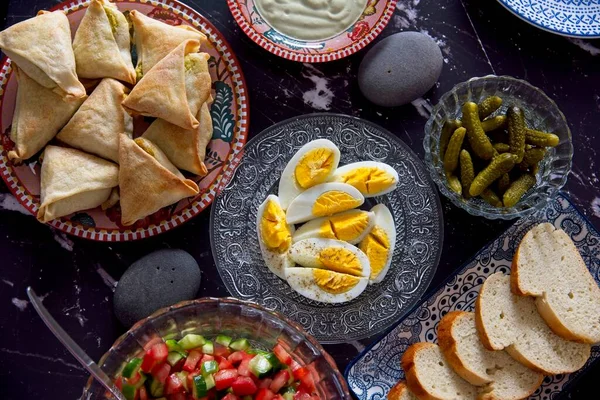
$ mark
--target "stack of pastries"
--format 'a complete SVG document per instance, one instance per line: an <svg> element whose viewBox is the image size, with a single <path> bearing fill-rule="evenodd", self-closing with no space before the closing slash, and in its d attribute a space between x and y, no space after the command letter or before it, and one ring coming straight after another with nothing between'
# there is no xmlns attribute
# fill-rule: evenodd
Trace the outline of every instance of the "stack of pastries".
<svg viewBox="0 0 600 400"><path fill-rule="evenodd" d="M92 0L72 40L69 21L63 11L40 11L37 16L9 27L0 33L0 47L11 60L18 82L18 90L10 137L15 147L8 152L9 159L18 164L35 156L43 149L41 170L39 220L45 222L79 211L101 206L105 209L120 203L122 225L129 226L153 213L184 198L197 195L200 189L193 180L184 177L180 169L201 177L208 173L204 161L206 148L212 136L212 122L210 112L212 82L208 66L209 54L199 51L206 42L206 36L190 26L172 26L153 19L133 10L125 14L107 0ZM154 121L140 137L133 139L135 116L155 117ZM132 63L131 30L138 55L136 68Z"/></svg>

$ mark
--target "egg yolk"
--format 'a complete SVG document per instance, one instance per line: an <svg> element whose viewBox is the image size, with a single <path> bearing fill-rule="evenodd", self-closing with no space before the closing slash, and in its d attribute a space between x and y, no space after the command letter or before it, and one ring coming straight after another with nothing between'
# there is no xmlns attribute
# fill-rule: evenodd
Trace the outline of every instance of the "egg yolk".
<svg viewBox="0 0 600 400"><path fill-rule="evenodd" d="M375 279L382 271L387 263L389 250L390 250L390 242L388 237L384 230L377 226L372 229L372 231L360 242L359 247L367 256L370 262L371 270L370 279Z"/></svg>
<svg viewBox="0 0 600 400"><path fill-rule="evenodd" d="M313 276L316 284L325 291L334 294L339 294L347 292L359 283L360 278L325 270L317 269L313 269Z"/></svg>
<svg viewBox="0 0 600 400"><path fill-rule="evenodd" d="M346 241L354 240L362 234L369 224L369 215L365 212L358 212L356 213L336 216L332 216L322 223L319 229L319 233L321 237Z"/></svg>
<svg viewBox="0 0 600 400"><path fill-rule="evenodd" d="M351 170L341 176L341 182L349 184L353 186L363 194L372 194L381 192L389 188L396 183L395 178L382 169L375 167L360 167Z"/></svg>
<svg viewBox="0 0 600 400"><path fill-rule="evenodd" d="M261 220L261 233L262 239L268 249L281 253L287 251L291 244L291 233L287 226L285 214L279 205L274 201L270 199L265 208Z"/></svg>
<svg viewBox="0 0 600 400"><path fill-rule="evenodd" d="M361 205L361 201L353 197L349 194L342 191L332 190L323 193L316 199L313 205L312 210L313 215L317 217L328 216L344 211L355 208Z"/></svg>
<svg viewBox="0 0 600 400"><path fill-rule="evenodd" d="M307 152L299 161L295 169L295 179L300 187L306 189L324 182L329 176L334 164L334 153L331 149L325 148L317 148Z"/></svg>
<svg viewBox="0 0 600 400"><path fill-rule="evenodd" d="M362 270L362 266L359 260L354 253L347 249L339 247L329 247L321 250L318 254L318 260L324 269L341 273L357 276L361 276Z"/></svg>

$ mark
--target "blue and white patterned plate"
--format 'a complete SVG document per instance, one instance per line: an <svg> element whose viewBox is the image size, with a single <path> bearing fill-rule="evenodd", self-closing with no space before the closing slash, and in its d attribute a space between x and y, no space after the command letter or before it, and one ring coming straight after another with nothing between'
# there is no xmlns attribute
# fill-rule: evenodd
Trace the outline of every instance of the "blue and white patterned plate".
<svg viewBox="0 0 600 400"><path fill-rule="evenodd" d="M483 282L489 275L501 271L509 274L512 257L523 236L536 224L548 221L568 233L576 245L596 281L600 284L600 234L564 196L560 195L557 199L551 200L546 208L528 217L519 220L498 238L486 246L421 303L393 328L351 362L345 373L350 388L360 400L374 400L385 399L391 387L405 377L400 365L401 356L410 344L424 341L437 342L437 324L441 317L451 310L473 311L476 297ZM553 398L583 371L600 358L600 346L594 346L592 350L592 355L584 367L576 373L545 378L543 384L529 399L548 400Z"/></svg>
<svg viewBox="0 0 600 400"><path fill-rule="evenodd" d="M527 22L537 27L553 33L571 37L588 38L600 38L600 0L498 0L503 6L516 15Z"/></svg>

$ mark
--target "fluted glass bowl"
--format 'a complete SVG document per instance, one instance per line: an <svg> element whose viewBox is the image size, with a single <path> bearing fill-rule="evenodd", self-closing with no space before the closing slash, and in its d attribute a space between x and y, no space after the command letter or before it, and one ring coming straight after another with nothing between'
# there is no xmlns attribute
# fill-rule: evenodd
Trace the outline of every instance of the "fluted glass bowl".
<svg viewBox="0 0 600 400"><path fill-rule="evenodd" d="M304 332L302 328L281 314L267 310L258 305L231 298L203 298L196 300L182 302L170 307L164 308L137 323L116 341L107 353L103 355L98 364L111 378L116 377L131 358L143 354L144 349L160 338L172 334L197 333L209 338L213 337L220 333L228 334L235 337L246 337L254 347L269 350L278 343L288 350L294 359L302 365L307 365L312 373L321 399L351 399L347 385L332 359L316 340ZM81 398L87 400L108 398L105 389L90 376Z"/></svg>
<svg viewBox="0 0 600 400"><path fill-rule="evenodd" d="M457 206L476 216L482 216L489 219L511 219L528 215L544 207L549 199L556 195L565 184L571 168L573 149L570 130L564 115L555 103L544 92L525 81L507 76L491 76L477 77L459 84L442 96L439 102L433 109L425 128L424 146L425 154L425 164L432 178L442 193ZM540 163L536 176L537 182L514 207L506 208L497 208L478 198L466 199L449 189L443 167L443 161L439 155L439 142L442 126L447 119L460 119L462 115L461 106L468 101L479 103L485 98L496 95L503 99L502 107L492 115L504 114L509 106L518 106L524 110L527 127L556 134L560 139L559 145L554 148L549 148L545 157Z"/></svg>

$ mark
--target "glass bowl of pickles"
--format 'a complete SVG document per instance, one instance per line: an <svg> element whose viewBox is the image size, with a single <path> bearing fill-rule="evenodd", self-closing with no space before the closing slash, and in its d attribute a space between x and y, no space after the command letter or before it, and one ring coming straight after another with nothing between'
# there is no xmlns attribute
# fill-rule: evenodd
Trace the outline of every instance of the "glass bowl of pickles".
<svg viewBox="0 0 600 400"><path fill-rule="evenodd" d="M457 85L450 91L442 96L439 102L433 109L425 128L424 146L426 166L441 192L457 206L474 215L492 219L511 219L528 215L543 208L549 199L556 195L565 184L571 168L573 152L571 133L564 115L555 103L544 92L525 81L507 76L476 77Z"/></svg>
<svg viewBox="0 0 600 400"><path fill-rule="evenodd" d="M231 298L207 298L185 301L158 311L137 323L116 341L98 363L128 400L161 399L175 400L208 399L223 400L250 399L294 400L351 399L348 387L333 360L318 342L298 325L281 314L266 309L256 304ZM81 398L87 400L112 398L100 383L90 377Z"/></svg>

